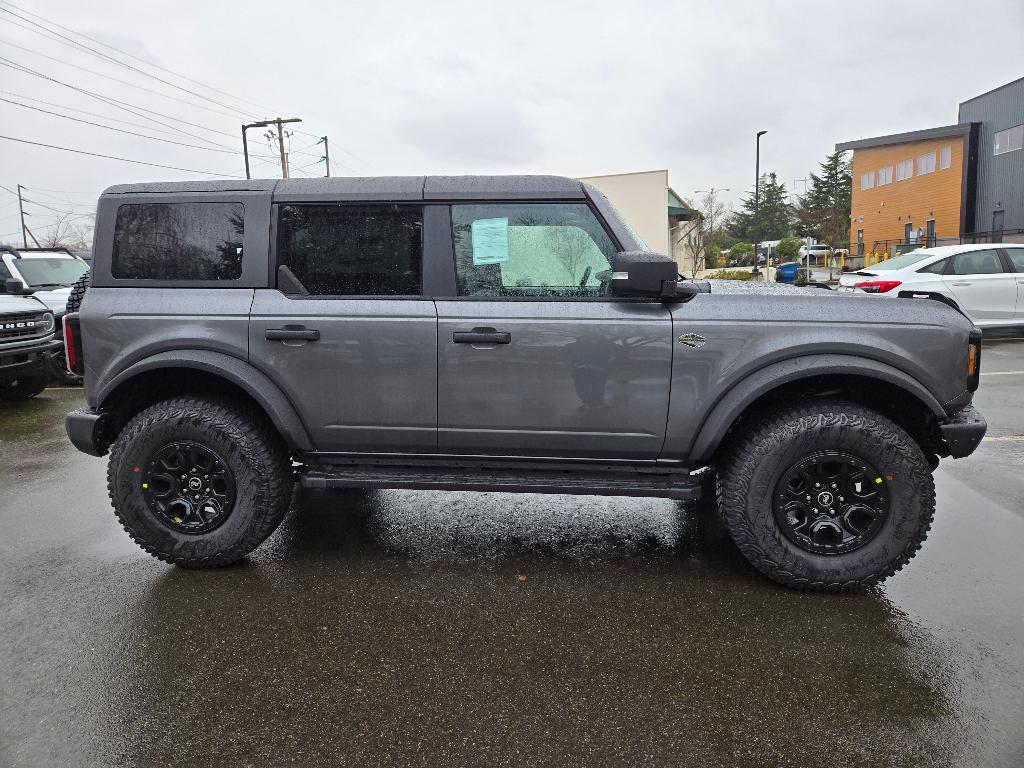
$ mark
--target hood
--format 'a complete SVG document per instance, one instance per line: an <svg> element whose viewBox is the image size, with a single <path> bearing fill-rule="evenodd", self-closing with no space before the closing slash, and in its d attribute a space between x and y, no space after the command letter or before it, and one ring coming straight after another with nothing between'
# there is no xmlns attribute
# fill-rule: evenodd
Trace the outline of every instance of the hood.
<svg viewBox="0 0 1024 768"><path fill-rule="evenodd" d="M710 292L714 294L763 295L805 295L809 293L817 295L834 293L829 289L813 287L794 286L789 284L769 282L738 280L726 280L712 279L707 281L711 288Z"/></svg>
<svg viewBox="0 0 1024 768"><path fill-rule="evenodd" d="M54 289L40 290L30 294L35 298L42 302L56 315L62 315L66 313L68 299L71 291L71 287L63 287Z"/></svg>
<svg viewBox="0 0 1024 768"><path fill-rule="evenodd" d="M9 313L36 312L43 310L47 305L45 305L33 296L18 296L6 294L0 294L0 314Z"/></svg>

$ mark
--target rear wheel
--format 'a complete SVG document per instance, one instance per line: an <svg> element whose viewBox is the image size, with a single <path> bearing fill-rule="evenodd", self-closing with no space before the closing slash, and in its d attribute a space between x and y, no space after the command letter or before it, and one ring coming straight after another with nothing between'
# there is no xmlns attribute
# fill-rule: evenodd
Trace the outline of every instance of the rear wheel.
<svg viewBox="0 0 1024 768"><path fill-rule="evenodd" d="M16 379L0 385L0 401L9 401L26 400L36 396L45 390L49 379L48 370L44 369L33 373L24 375Z"/></svg>
<svg viewBox="0 0 1024 768"><path fill-rule="evenodd" d="M196 397L183 397L161 402L139 413L124 427L111 449L108 471L109 492L117 516L131 537L155 558L187 567L214 567L230 564L252 551L274 531L289 508L292 486L289 452L262 416L234 402Z"/></svg>
<svg viewBox="0 0 1024 768"><path fill-rule="evenodd" d="M747 559L766 576L786 586L813 591L840 592L863 590L900 570L918 551L931 525L936 501L928 459L909 435L885 416L855 404L839 401L782 408L751 425L727 446L718 467L718 505L732 537Z"/></svg>

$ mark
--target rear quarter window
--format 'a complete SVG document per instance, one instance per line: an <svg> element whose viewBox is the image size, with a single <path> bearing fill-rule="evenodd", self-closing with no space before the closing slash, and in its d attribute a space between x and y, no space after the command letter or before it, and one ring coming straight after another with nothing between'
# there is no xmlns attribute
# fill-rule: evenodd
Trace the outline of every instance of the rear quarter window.
<svg viewBox="0 0 1024 768"><path fill-rule="evenodd" d="M116 218L112 251L111 274L116 279L175 281L216 281L235 280L241 277L244 224L244 207L241 203L221 202L185 202L181 203L160 203L126 204L119 206Z"/></svg>

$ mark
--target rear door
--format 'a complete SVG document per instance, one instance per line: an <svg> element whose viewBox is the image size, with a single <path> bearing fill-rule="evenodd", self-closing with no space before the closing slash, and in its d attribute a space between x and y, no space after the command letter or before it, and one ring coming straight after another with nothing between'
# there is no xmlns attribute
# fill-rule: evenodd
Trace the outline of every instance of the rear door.
<svg viewBox="0 0 1024 768"><path fill-rule="evenodd" d="M1018 322L1024 322L1024 247L1006 247L1004 251L1013 270L1016 283L1017 294L1014 320Z"/></svg>
<svg viewBox="0 0 1024 768"><path fill-rule="evenodd" d="M423 206L418 204L317 204L276 205L276 288L257 290L250 319L250 361L277 381L297 409L318 450L332 452L432 452L436 450L437 347L435 303L422 294L423 234Z"/></svg>
<svg viewBox="0 0 1024 768"><path fill-rule="evenodd" d="M942 280L960 306L972 319L981 323L1011 320L1015 313L1017 298L1016 276L1005 269L997 248L961 252L952 257L951 266Z"/></svg>
<svg viewBox="0 0 1024 768"><path fill-rule="evenodd" d="M607 297L612 257L617 249L599 219L585 202L559 203L499 203L452 205L457 298L438 299L438 439L440 452L462 454L653 459L660 453L665 436L672 354L670 314L662 303Z"/></svg>

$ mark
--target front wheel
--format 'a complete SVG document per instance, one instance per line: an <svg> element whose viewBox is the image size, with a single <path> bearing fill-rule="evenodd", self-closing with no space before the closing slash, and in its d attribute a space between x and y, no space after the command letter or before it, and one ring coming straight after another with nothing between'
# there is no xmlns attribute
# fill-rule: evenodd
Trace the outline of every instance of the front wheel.
<svg viewBox="0 0 1024 768"><path fill-rule="evenodd" d="M730 534L745 557L762 573L785 586L812 591L845 592L863 590L900 570L918 551L930 528L935 506L934 486L927 457L906 432L883 415L852 403L837 401L780 408L748 426L725 447L718 469L718 505Z"/></svg>
<svg viewBox="0 0 1024 768"><path fill-rule="evenodd" d="M142 548L158 559L186 567L215 567L229 564L247 555L272 534L289 508L293 484L288 451L262 415L232 401L197 397L181 397L161 402L144 410L129 421L112 445L108 468L108 485L112 504L123 527Z"/></svg>

